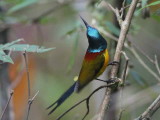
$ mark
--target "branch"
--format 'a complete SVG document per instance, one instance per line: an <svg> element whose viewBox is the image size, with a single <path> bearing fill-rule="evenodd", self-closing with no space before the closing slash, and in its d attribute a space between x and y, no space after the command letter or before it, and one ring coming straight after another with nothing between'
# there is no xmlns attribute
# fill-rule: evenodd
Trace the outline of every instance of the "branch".
<svg viewBox="0 0 160 120"><path fill-rule="evenodd" d="M127 55L124 51L120 52L124 55L126 61L125 66L125 68L123 72L122 76L121 80L122 78L122 84L125 84L126 77L128 65L129 63L129 59Z"/></svg>
<svg viewBox="0 0 160 120"><path fill-rule="evenodd" d="M110 87L120 82L119 78L118 80L116 80L113 82L109 84L102 86L101 86L96 89L87 97L77 103L71 107L57 118L56 120L59 120L66 115L66 114L79 105L84 102L86 102L87 111L84 116L82 120L84 120L89 113L89 102L91 97L97 92L101 89L103 88Z"/></svg>
<svg viewBox="0 0 160 120"><path fill-rule="evenodd" d="M155 57L154 60L147 55L144 51L141 51L143 50L138 47L137 48L137 44L136 46L135 44L131 42L135 48L141 52L150 62L154 64L156 68L159 75L160 75L160 70L157 58L157 55L153 56ZM158 76L158 75L157 74L157 76ZM157 77L156 76L156 78L157 78Z"/></svg>
<svg viewBox="0 0 160 120"><path fill-rule="evenodd" d="M144 68L151 74L159 81L160 81L160 77L150 68L148 66L141 58L138 54L133 47L129 47L130 52L131 51L141 64L141 66L142 64Z"/></svg>
<svg viewBox="0 0 160 120"><path fill-rule="evenodd" d="M25 62L26 71L27 75L28 87L28 99L30 99L31 92L30 83L30 79L29 72L27 59L27 55L26 50L23 54Z"/></svg>
<svg viewBox="0 0 160 120"><path fill-rule="evenodd" d="M136 6L139 0L133 0L130 6L125 19L122 23L121 28L121 30L117 46L114 58L114 61L118 61L119 62L120 60L121 52L124 45L125 39L129 29L131 22L131 20L133 16L133 14L136 8ZM106 94L103 101L102 105L100 109L100 115L97 120L104 120L105 115L109 101L112 89L110 87L106 92ZM117 64L116 66L113 66L111 70L111 75L110 73L111 78L115 78L117 74L118 68Z"/></svg>
<svg viewBox="0 0 160 120"><path fill-rule="evenodd" d="M159 74L160 76L160 68L158 62L157 55L155 55L155 63L154 63Z"/></svg>
<svg viewBox="0 0 160 120"><path fill-rule="evenodd" d="M9 104L14 93L13 89L12 91L11 89L10 96L4 109L1 115L0 120L3 120L3 117Z"/></svg>
<svg viewBox="0 0 160 120"><path fill-rule="evenodd" d="M110 3L106 2L105 2L107 6L111 9L116 16L117 18L117 22L118 20L120 27L122 23L123 22L122 18L120 14L120 10L119 12L118 8L114 8Z"/></svg>
<svg viewBox="0 0 160 120"><path fill-rule="evenodd" d="M155 112L160 108L160 94L156 99L144 112L141 116L135 119L136 120L150 120L150 119Z"/></svg>
<svg viewBox="0 0 160 120"><path fill-rule="evenodd" d="M26 67L27 78L28 82L28 106L26 120L30 119L29 118L29 115L31 107L32 104L36 96L38 95L39 91L31 98L31 92L30 83L30 79L29 72L27 59L27 55L26 51L23 53Z"/></svg>
<svg viewBox="0 0 160 120"><path fill-rule="evenodd" d="M28 100L28 107L26 120L28 120L31 107L32 104L35 99L36 95L37 96L39 92L38 90L37 92L32 98Z"/></svg>
<svg viewBox="0 0 160 120"><path fill-rule="evenodd" d="M124 55L126 61L124 70L122 74L122 78L121 76L122 81L120 89L120 112L118 120L121 120L122 114L124 112L124 108L122 108L123 104L123 91L126 79L127 71L129 60L128 56L127 55L124 51L120 52Z"/></svg>

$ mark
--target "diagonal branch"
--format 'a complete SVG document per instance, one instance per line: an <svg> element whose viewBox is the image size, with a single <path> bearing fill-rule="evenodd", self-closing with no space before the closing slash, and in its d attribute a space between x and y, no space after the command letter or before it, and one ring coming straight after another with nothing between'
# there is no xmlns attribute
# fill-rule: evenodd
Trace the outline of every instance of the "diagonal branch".
<svg viewBox="0 0 160 120"><path fill-rule="evenodd" d="M38 90L37 92L32 98L28 100L28 107L26 120L28 120L29 119L29 115L31 107L32 104L39 92Z"/></svg>
<svg viewBox="0 0 160 120"><path fill-rule="evenodd" d="M11 89L10 96L4 109L1 115L0 120L3 120L3 117L9 104L14 93L13 89L12 91Z"/></svg>
<svg viewBox="0 0 160 120"><path fill-rule="evenodd" d="M66 114L79 105L84 102L86 102L87 111L84 116L82 120L84 120L89 113L89 102L91 97L97 92L101 89L104 88L110 87L120 82L119 79L109 84L102 86L101 86L96 89L87 97L77 103L71 107L57 118L56 120L59 120L66 115Z"/></svg>
<svg viewBox="0 0 160 120"><path fill-rule="evenodd" d="M139 117L134 120L150 120L150 119L155 112L160 108L160 94L156 99L144 112L144 113L141 114L140 117Z"/></svg>

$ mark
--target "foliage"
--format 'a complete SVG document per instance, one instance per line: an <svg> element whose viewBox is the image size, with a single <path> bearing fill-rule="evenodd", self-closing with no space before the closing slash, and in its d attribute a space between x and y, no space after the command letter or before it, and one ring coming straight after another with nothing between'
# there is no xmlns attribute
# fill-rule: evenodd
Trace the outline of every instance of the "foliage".
<svg viewBox="0 0 160 120"><path fill-rule="evenodd" d="M0 60L3 62L8 62L13 64L13 61L10 56L11 55L10 53L13 51L19 51L23 52L27 51L25 52L41 53L49 51L53 49L56 49L54 48L46 48L35 45L23 44L17 44L18 42L23 41L23 39L19 39L14 41L13 42L7 43L3 45L0 45ZM6 53L5 51L7 51L5 50L9 51L9 54Z"/></svg>
<svg viewBox="0 0 160 120"><path fill-rule="evenodd" d="M160 0L153 2L149 4L145 5L145 2L142 7L141 9L140 7L139 11L138 9L135 14L140 14L140 13L143 9L148 7L153 6L160 4Z"/></svg>
<svg viewBox="0 0 160 120"><path fill-rule="evenodd" d="M10 14L22 9L23 9L37 2L39 0L24 0L20 2L19 3L12 7L8 10L8 14Z"/></svg>

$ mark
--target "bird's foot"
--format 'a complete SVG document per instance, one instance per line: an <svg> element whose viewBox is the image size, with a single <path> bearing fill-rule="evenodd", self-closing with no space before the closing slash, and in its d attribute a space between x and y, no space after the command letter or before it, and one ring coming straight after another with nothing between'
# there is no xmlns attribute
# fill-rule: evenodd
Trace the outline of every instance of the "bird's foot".
<svg viewBox="0 0 160 120"><path fill-rule="evenodd" d="M116 76L115 78L111 78L107 80L104 80L96 78L96 80L104 82L108 84L116 82L117 78Z"/></svg>
<svg viewBox="0 0 160 120"><path fill-rule="evenodd" d="M108 66L111 65L119 65L119 62L118 61L114 61L110 63L109 62Z"/></svg>

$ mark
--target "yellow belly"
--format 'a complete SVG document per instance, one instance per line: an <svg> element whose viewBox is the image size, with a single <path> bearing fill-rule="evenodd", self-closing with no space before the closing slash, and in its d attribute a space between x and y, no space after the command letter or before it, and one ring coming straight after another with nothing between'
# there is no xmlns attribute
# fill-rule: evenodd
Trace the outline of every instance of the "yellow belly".
<svg viewBox="0 0 160 120"><path fill-rule="evenodd" d="M105 70L107 66L109 61L109 56L107 48L103 53L103 54L98 55L95 59L88 61L89 60L84 60L83 63L79 76L78 81L78 91L82 89L85 86L91 81L100 76Z"/></svg>
<svg viewBox="0 0 160 120"><path fill-rule="evenodd" d="M100 76L105 70L109 62L109 56L107 48L104 53L105 61L102 68L101 69L97 75L96 78Z"/></svg>

